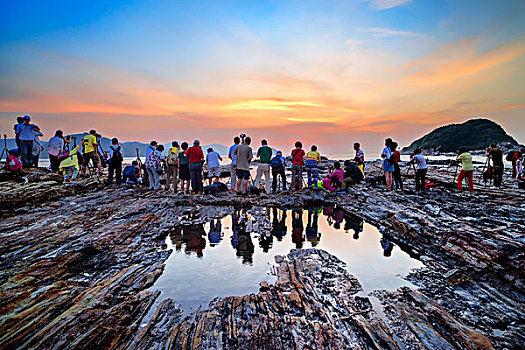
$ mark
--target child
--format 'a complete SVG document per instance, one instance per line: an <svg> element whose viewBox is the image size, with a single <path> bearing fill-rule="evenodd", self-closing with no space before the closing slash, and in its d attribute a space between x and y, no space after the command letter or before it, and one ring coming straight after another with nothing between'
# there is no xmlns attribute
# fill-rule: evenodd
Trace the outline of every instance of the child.
<svg viewBox="0 0 525 350"><path fill-rule="evenodd" d="M212 183L212 178L215 177L215 181L213 182L219 182L220 178L220 167L219 160L222 161L222 159L218 152L214 151L211 147L207 149L207 151L206 162L208 166L208 179L210 186Z"/></svg>
<svg viewBox="0 0 525 350"><path fill-rule="evenodd" d="M326 189L332 192L333 192L337 189L336 188L340 187L344 176L344 173L339 162L335 162L334 164L334 168L335 170L333 172L323 179L322 186Z"/></svg>
<svg viewBox="0 0 525 350"><path fill-rule="evenodd" d="M319 152L317 152L317 146L313 145L312 144L311 149L306 155L305 165L307 173L308 183L309 189L315 183L315 189L318 189L318 164L322 161Z"/></svg>
<svg viewBox="0 0 525 350"><path fill-rule="evenodd" d="M68 157L62 160L59 166L59 171L63 173L64 177L64 181L63 184L66 185L69 183L76 183L76 180L79 170L78 151L84 143L83 139L82 142L71 151Z"/></svg>
<svg viewBox="0 0 525 350"><path fill-rule="evenodd" d="M418 167L416 171L416 175L415 179L416 183L416 191L425 191L425 179L427 171L427 166L426 161L424 157L421 153L421 149L417 146L414 150L413 155L411 155L411 159L410 163L417 163Z"/></svg>
<svg viewBox="0 0 525 350"><path fill-rule="evenodd" d="M130 184L135 185L141 182L142 181L141 176L141 171L137 161L132 161L132 165L130 166L126 166L126 167L123 172L123 182L126 184Z"/></svg>
<svg viewBox="0 0 525 350"><path fill-rule="evenodd" d="M304 162L305 153L302 149L302 144L299 140L295 144L295 149L291 152L292 158L293 156L292 163L292 182L291 186L298 190L302 189L302 174Z"/></svg>
<svg viewBox="0 0 525 350"><path fill-rule="evenodd" d="M286 158L282 156L282 151L277 151L275 157L270 161L270 165L272 169L272 193L275 194L277 187L277 178L280 174L282 182L282 187L283 191L286 190L286 177L285 172L286 162Z"/></svg>
<svg viewBox="0 0 525 350"><path fill-rule="evenodd" d="M465 147L459 149L456 161L462 160L462 167L457 179L458 185L457 183L457 188L460 192L462 189L462 183L465 176L468 180L469 191L473 193L473 175L474 169L472 161L472 156Z"/></svg>

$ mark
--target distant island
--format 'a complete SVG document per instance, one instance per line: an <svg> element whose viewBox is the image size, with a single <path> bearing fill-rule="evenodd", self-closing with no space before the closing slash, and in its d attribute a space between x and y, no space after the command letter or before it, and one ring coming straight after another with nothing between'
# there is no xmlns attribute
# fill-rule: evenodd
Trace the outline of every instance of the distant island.
<svg viewBox="0 0 525 350"><path fill-rule="evenodd" d="M456 152L461 147L465 147L471 151L485 150L489 145L494 143L507 150L519 146L518 142L511 136L498 124L491 120L480 118L469 120L461 124L451 124L439 127L426 135L412 142L409 146L402 149L402 153L411 153L417 146L427 154Z"/></svg>

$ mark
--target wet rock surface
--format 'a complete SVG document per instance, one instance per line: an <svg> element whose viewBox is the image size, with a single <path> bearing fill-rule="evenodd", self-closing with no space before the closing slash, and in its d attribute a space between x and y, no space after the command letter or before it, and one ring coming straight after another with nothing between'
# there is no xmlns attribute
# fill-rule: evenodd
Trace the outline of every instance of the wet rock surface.
<svg viewBox="0 0 525 350"><path fill-rule="evenodd" d="M77 185L63 186L55 175L32 174L28 182L2 182L0 236L0 348L87 348L262 348L456 348L521 348L524 343L524 316L525 194L516 189L513 193L478 188L474 197L446 189L448 170L442 167L430 170L430 178L443 185L429 193L389 192L359 184L346 195L307 191L243 197L228 193L218 196L192 196L140 189L105 188L101 180L82 180ZM162 301L149 321L144 318L158 296L157 292L146 291L162 273L169 252L163 249L163 237L183 222L203 222L226 215L233 206L299 207L313 204L338 205L375 225L401 247L424 262L426 266L409 274L408 279L421 288L417 291L402 289L392 292L378 291L372 296L359 295L360 283L347 273L337 258L318 250L293 251L289 256L277 258L278 282L274 285L265 284L257 294L215 300L208 309L184 318L175 301ZM262 216L259 223L252 221L252 231L265 230L267 224ZM376 298L382 303L377 307L370 301Z"/></svg>

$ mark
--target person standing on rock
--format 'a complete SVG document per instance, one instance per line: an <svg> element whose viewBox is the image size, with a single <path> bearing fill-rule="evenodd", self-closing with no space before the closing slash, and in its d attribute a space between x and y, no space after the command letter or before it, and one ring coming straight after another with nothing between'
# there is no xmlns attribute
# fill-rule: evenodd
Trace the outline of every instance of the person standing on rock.
<svg viewBox="0 0 525 350"><path fill-rule="evenodd" d="M396 189L403 190L403 183L401 175L401 171L399 166L400 158L400 153L397 148L398 148L398 143L396 142L392 142L391 149L393 153L394 159L394 170L393 177Z"/></svg>
<svg viewBox="0 0 525 350"><path fill-rule="evenodd" d="M48 152L50 163L51 170L56 173L58 173L60 163L59 159L59 155L63 152L65 144L71 142L71 135L66 139L63 135L63 130L57 130L54 137L50 138L48 142Z"/></svg>
<svg viewBox="0 0 525 350"><path fill-rule="evenodd" d="M312 144L311 149L306 155L305 166L307 174L308 184L308 188L312 188L313 185L316 190L318 189L319 174L318 165L321 161L321 157L320 154L317 150L317 146L313 145Z"/></svg>
<svg viewBox="0 0 525 350"><path fill-rule="evenodd" d="M17 117L17 124L14 125L15 137L15 142L17 146L17 149L21 150L20 149L20 144L19 133L18 129L20 125L24 124L24 118L22 117Z"/></svg>
<svg viewBox="0 0 525 350"><path fill-rule="evenodd" d="M391 192L392 188L392 184L394 168L394 161L393 154L391 150L391 146L393 142L391 138L387 138L385 141L385 146L382 152L381 156L383 159L383 163L382 167L385 174L386 184L386 190Z"/></svg>
<svg viewBox="0 0 525 350"><path fill-rule="evenodd" d="M157 141L151 141L149 146L146 148L145 155L146 159L148 158L150 154L156 150L158 145Z"/></svg>
<svg viewBox="0 0 525 350"><path fill-rule="evenodd" d="M202 150L200 146L200 141L194 139L193 146L189 148L185 151L185 155L189 157L189 167L193 194L201 194L203 190L202 175L202 163L204 160L204 155Z"/></svg>
<svg viewBox="0 0 525 350"><path fill-rule="evenodd" d="M19 140L20 144L19 148L22 160L23 167L28 168L32 167L33 161L33 144L35 139L36 133L40 131L39 127L35 125L30 123L31 119L29 115L25 115L23 118L23 123L17 125L16 134Z"/></svg>
<svg viewBox="0 0 525 350"><path fill-rule="evenodd" d="M281 176L282 186L282 190L285 191L286 189L286 176L285 172L286 166L286 158L282 156L282 151L277 151L275 157L271 160L270 164L272 171L272 193L275 194L277 188L278 176Z"/></svg>
<svg viewBox="0 0 525 350"><path fill-rule="evenodd" d="M516 157L516 167L515 165L516 176L513 178L517 181L523 181L524 179L523 160L523 153L519 151Z"/></svg>
<svg viewBox="0 0 525 350"><path fill-rule="evenodd" d="M270 192L270 164L272 156L272 150L267 144L267 140L263 139L261 142L262 146L258 148L257 155L259 158L259 163L256 176L255 183L255 187L259 188L260 183L263 175L265 180L265 192L268 193Z"/></svg>
<svg viewBox="0 0 525 350"><path fill-rule="evenodd" d="M220 156L218 152L214 151L212 147L208 148L206 157L206 161L208 168L208 173L209 185L211 185L214 177L215 177L215 181L214 182L216 183L220 181L220 172L221 174L220 166L220 162L218 161L222 161L222 157Z"/></svg>
<svg viewBox="0 0 525 350"><path fill-rule="evenodd" d="M237 165L237 174L236 172L238 182L237 183L236 190L237 194L246 194L248 185L250 178L250 165L253 158L253 152L250 146L251 142L251 137L246 137L243 142L235 149L235 153ZM241 183L242 185L242 192L241 189Z"/></svg>
<svg viewBox="0 0 525 350"><path fill-rule="evenodd" d="M182 142L181 147L182 151L178 154L179 162L179 175L181 190L184 193L190 193L190 183L191 177L189 169L189 157L185 153L189 146L187 142Z"/></svg>
<svg viewBox="0 0 525 350"><path fill-rule="evenodd" d="M502 181L503 174L504 170L503 158L503 154L501 150L497 148L496 144L491 144L489 149L487 151L486 155L491 157L493 164L493 179L495 188L500 188Z"/></svg>
<svg viewBox="0 0 525 350"><path fill-rule="evenodd" d="M171 190L171 184L173 184L173 191L176 193L178 189L178 166L179 160L178 156L180 152L179 145L177 141L172 141L172 148L168 149L167 164L167 171L166 188L167 192Z"/></svg>
<svg viewBox="0 0 525 350"><path fill-rule="evenodd" d="M122 170L123 154L122 149L117 138L112 138L112 145L108 146L106 150L106 154L108 155L108 177L107 184L111 186L113 182L114 173L116 178L116 185L119 186L122 182Z"/></svg>
<svg viewBox="0 0 525 350"><path fill-rule="evenodd" d="M356 142L355 142L353 147L356 153L356 154L353 160L354 160L360 168L364 171L364 165L365 157L364 153L361 149L360 147L360 143Z"/></svg>
<svg viewBox="0 0 525 350"><path fill-rule="evenodd" d="M233 191L237 188L236 183L237 178L236 173L237 168L236 164L237 164L235 152L236 148L239 146L240 142L240 137L236 136L233 140L234 140L234 144L229 148L228 156L231 161L230 167L231 179L230 185L231 187L232 192Z"/></svg>
<svg viewBox="0 0 525 350"><path fill-rule="evenodd" d="M92 160L94 166L97 167L99 176L102 172L102 166L100 158L98 152L98 146L96 134L96 130L90 130L89 134L84 137L83 140L84 149L82 153L83 167L83 175L87 176L88 165L90 160Z"/></svg>
<svg viewBox="0 0 525 350"><path fill-rule="evenodd" d="M302 150L302 144L299 140L295 144L295 149L291 151L292 161L292 177L291 188L295 188L297 190L301 190L302 186L302 180L303 180L302 176L305 154L304 150Z"/></svg>
<svg viewBox="0 0 525 350"><path fill-rule="evenodd" d="M426 160L421 153L422 152L420 148L416 147L413 152L413 156L412 154L410 163L417 163L417 167L415 180L416 184L416 191L425 191L426 185L426 179L427 167Z"/></svg>
<svg viewBox="0 0 525 350"><path fill-rule="evenodd" d="M156 149L150 153L145 162L146 170L148 174L149 184L149 190L160 190L160 175L162 171L161 164L166 160L162 154L164 150L164 145L158 145Z"/></svg>
<svg viewBox="0 0 525 350"><path fill-rule="evenodd" d="M462 183L464 178L468 178L468 186L471 193L473 192L473 175L474 169L472 161L472 156L465 147L460 147L456 161L462 160L462 167L457 179L457 189L462 192Z"/></svg>

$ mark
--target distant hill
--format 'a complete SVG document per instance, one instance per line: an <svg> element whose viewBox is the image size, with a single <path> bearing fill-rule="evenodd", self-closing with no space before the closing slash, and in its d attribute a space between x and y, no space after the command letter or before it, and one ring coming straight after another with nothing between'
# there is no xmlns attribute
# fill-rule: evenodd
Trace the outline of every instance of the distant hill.
<svg viewBox="0 0 525 350"><path fill-rule="evenodd" d="M479 118L481 119L472 119L460 124L452 124L440 127L419 139L412 142L409 146L402 149L403 153L412 152L417 146L427 153L432 153L439 152L443 153L450 152L455 152L461 147L465 147L470 151L486 149L491 143L500 144L506 143L511 147L518 146L518 142L514 138L507 134L503 128L492 120Z"/></svg>

